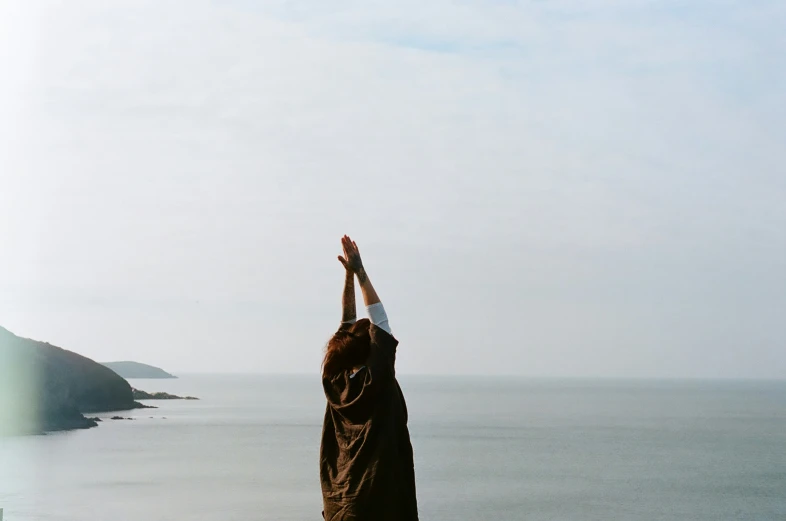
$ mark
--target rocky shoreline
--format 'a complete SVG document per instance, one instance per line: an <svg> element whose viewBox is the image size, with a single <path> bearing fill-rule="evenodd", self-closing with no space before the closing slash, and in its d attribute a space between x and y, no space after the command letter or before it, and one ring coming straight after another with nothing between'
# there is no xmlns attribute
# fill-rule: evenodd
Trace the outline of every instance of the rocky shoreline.
<svg viewBox="0 0 786 521"><path fill-rule="evenodd" d="M200 399L192 396L186 396L182 397L164 392L159 392L149 393L132 387L133 398L136 400L198 400Z"/></svg>

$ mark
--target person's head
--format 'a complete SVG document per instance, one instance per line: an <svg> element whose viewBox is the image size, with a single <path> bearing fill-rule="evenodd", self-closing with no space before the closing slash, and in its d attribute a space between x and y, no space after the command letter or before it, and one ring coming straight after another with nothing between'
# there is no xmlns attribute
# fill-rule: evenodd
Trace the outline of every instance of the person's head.
<svg viewBox="0 0 786 521"><path fill-rule="evenodd" d="M323 377L332 377L342 372L364 364L370 354L370 336L369 332L370 322L367 318L359 320L346 329L338 331L327 344L322 366Z"/></svg>

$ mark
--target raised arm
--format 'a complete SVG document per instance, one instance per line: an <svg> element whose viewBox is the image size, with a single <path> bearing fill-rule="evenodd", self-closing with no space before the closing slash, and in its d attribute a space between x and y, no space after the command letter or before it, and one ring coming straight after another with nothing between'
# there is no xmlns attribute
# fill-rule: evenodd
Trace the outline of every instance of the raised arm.
<svg viewBox="0 0 786 521"><path fill-rule="evenodd" d="M363 296L365 305L368 306L381 302L367 274L363 265L357 244L345 235L342 239L342 244L345 254L345 260L341 258L340 259L347 269L357 275Z"/></svg>
<svg viewBox="0 0 786 521"><path fill-rule="evenodd" d="M346 257L338 256L339 260L345 268L345 279L344 288L342 296L342 323L346 323L351 324L355 322L357 318L355 296L354 272L348 267ZM345 246L344 249L345 255L347 255L347 250ZM344 244L344 239L342 239L342 247Z"/></svg>
<svg viewBox="0 0 786 521"><path fill-rule="evenodd" d="M343 236L342 242L347 260L342 262L348 270L353 272L357 275L363 297L371 322L387 332L391 333L387 316L385 310L375 289L371 282L362 262L357 244L347 236Z"/></svg>

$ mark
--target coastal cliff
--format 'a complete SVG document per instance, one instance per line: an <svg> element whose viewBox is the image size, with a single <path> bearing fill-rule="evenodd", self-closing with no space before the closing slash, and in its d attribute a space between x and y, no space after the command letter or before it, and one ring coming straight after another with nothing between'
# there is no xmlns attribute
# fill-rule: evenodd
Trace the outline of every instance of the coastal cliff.
<svg viewBox="0 0 786 521"><path fill-rule="evenodd" d="M82 413L126 410L145 407L134 400L132 389L127 381L108 368L86 357L47 343L20 337L0 326L0 434L19 434L93 427L97 425L95 421L84 417Z"/></svg>

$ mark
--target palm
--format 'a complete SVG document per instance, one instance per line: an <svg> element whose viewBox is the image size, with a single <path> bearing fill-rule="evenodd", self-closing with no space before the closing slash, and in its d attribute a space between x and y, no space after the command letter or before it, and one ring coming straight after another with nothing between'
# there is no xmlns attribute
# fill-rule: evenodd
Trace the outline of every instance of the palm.
<svg viewBox="0 0 786 521"><path fill-rule="evenodd" d="M350 239L346 234L341 240L344 253L344 256L339 256L338 259L347 270L356 273L363 268L362 262L358 248L355 242Z"/></svg>

